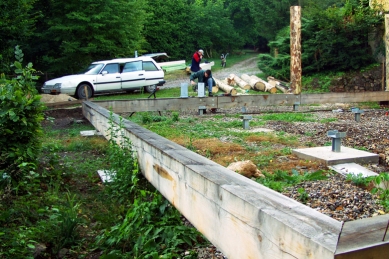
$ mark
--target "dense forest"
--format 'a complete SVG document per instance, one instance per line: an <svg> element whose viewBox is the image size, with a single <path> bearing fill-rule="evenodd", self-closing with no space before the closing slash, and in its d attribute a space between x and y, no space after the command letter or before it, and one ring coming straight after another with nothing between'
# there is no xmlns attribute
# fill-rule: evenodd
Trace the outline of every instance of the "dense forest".
<svg viewBox="0 0 389 259"><path fill-rule="evenodd" d="M368 35L375 31L379 36L384 30L383 21L384 13L369 8L369 0L254 0L80 0L56 1L52 0L3 0L0 4L0 72L11 75L10 65L14 60L14 53L16 44L23 50L25 61L32 62L35 69L56 76L77 72L92 61L122 57L133 57L135 52L141 53L166 52L172 60L181 59L189 60L193 52L199 48L204 49L206 58L218 57L221 53L232 52L245 48L250 48L269 55L263 55L262 65L274 70L288 71L289 67L289 40L290 6L298 5L302 7L302 28L303 62L305 73L331 69L357 69L376 61L384 48L383 39L373 51L369 43ZM279 52L276 59L272 53L275 48Z"/></svg>

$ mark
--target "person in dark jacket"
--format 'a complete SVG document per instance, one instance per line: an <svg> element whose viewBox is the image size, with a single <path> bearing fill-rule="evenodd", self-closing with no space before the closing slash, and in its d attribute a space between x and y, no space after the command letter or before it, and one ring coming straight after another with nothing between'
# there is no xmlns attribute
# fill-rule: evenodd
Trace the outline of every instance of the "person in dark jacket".
<svg viewBox="0 0 389 259"><path fill-rule="evenodd" d="M190 68L192 72L199 72L197 71L201 70L200 65L200 63L203 57L203 51L204 50L200 49L194 53L192 57L192 61L191 68Z"/></svg>
<svg viewBox="0 0 389 259"><path fill-rule="evenodd" d="M191 85L195 86L196 84L195 79L198 79L198 83L204 83L205 89L209 88L208 89L209 96L213 96L212 93L212 87L216 85L216 84L212 76L211 70L207 69L209 70L203 71L205 70L200 70L196 72L191 74L190 79Z"/></svg>

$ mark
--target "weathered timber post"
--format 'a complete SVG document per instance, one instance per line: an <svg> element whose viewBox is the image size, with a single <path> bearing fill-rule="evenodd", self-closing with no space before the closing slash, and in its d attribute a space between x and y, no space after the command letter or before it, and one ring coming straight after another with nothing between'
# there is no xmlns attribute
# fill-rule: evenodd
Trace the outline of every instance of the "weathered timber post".
<svg viewBox="0 0 389 259"><path fill-rule="evenodd" d="M291 20L290 23L290 53L291 57L290 72L291 87L294 94L301 94L301 76L302 72L301 63L301 6L291 6L290 9Z"/></svg>
<svg viewBox="0 0 389 259"><path fill-rule="evenodd" d="M389 55L389 14L385 14L385 37L386 55L386 62L385 60L386 66L386 91L389 91Z"/></svg>
<svg viewBox="0 0 389 259"><path fill-rule="evenodd" d="M88 100L88 90L86 85L84 85L84 89L87 102Z"/></svg>

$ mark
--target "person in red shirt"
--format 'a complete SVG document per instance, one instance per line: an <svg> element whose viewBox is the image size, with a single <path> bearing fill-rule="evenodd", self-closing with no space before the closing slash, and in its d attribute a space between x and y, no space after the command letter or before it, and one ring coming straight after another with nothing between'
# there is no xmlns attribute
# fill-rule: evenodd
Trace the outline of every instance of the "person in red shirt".
<svg viewBox="0 0 389 259"><path fill-rule="evenodd" d="M201 70L200 65L201 60L203 57L203 51L204 50L200 49L193 54L191 68L190 68L192 72L199 72L197 71Z"/></svg>

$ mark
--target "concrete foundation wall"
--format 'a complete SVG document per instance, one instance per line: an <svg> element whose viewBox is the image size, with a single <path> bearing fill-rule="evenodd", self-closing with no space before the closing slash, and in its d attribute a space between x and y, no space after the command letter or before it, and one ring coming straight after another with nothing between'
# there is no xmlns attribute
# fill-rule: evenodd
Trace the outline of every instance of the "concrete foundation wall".
<svg viewBox="0 0 389 259"><path fill-rule="evenodd" d="M189 150L141 127L125 119L124 128L125 134L131 141L138 155L140 168L145 177L202 233L230 259L253 258L333 258L341 228L341 223L280 194L221 166ZM83 102L83 115L101 132L106 136L109 123L109 111L91 102ZM118 116L114 115L115 123L119 121Z"/></svg>
<svg viewBox="0 0 389 259"><path fill-rule="evenodd" d="M314 210L219 165L130 121L123 120L123 133L131 140L133 147L137 152L140 168L143 174L160 192L169 201L209 240L217 247L230 259L254 258L273 259L305 258L318 259L334 258L339 247L338 241L341 236L345 244L340 251L342 258L354 258L347 255L356 251L354 238L358 237L357 233L351 227L347 233L341 234L343 224ZM83 102L83 114L95 127L99 131L109 138L108 129L110 114L108 110L92 102ZM361 224L365 230L364 235L378 232L380 236L389 218L381 218L380 222ZM379 249L375 249L380 257L370 258L382 258L382 248L387 242L381 243ZM370 249L378 246L375 239L372 246L364 244L358 246ZM119 116L113 113L113 124L119 124Z"/></svg>
<svg viewBox="0 0 389 259"><path fill-rule="evenodd" d="M254 95L226 96L219 96L200 98L201 97L185 98L167 98L147 99L100 101L93 101L97 104L116 113L126 113L146 111L189 111L198 110L199 106L204 106L208 109L215 108L225 108L225 109L241 107L288 106L293 106L296 102L300 105L336 103L347 103L370 102L389 101L389 92L378 92L346 93L331 93L309 94L293 95L295 94L276 94Z"/></svg>

